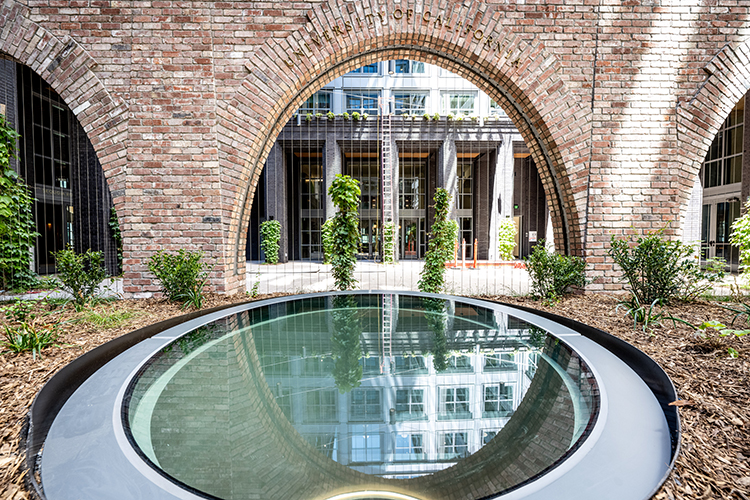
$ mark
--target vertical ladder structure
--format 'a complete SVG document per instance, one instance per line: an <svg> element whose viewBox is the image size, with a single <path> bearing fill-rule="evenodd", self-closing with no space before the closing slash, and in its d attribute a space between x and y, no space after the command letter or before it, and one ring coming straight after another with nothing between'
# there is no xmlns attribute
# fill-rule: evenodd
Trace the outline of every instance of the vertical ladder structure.
<svg viewBox="0 0 750 500"><path fill-rule="evenodd" d="M393 356L392 349L393 317L393 294L382 294L382 327L381 331L382 337L382 345L381 374L386 374L391 370L389 370ZM388 363L386 363L386 359L388 359Z"/></svg>
<svg viewBox="0 0 750 500"><path fill-rule="evenodd" d="M381 106L381 154L382 170L381 174L382 182L382 216L380 233L380 237L383 238L385 224L393 223L393 208L394 204L393 195L393 162L391 116L388 102L382 99L380 100Z"/></svg>

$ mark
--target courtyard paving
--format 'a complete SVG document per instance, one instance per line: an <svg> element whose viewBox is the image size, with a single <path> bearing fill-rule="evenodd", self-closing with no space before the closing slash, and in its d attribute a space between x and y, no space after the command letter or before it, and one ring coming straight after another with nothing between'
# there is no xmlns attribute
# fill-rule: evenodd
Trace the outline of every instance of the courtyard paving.
<svg viewBox="0 0 750 500"><path fill-rule="evenodd" d="M256 283L260 294L283 292L292 293L302 293L335 290L334 281L330 265L311 262L291 262L270 265L247 261L247 288L250 292ZM446 269L446 292L451 294L472 295L526 295L530 290L527 270L509 265L496 266L480 265L476 270L469 267ZM358 290L404 290L417 291L420 275L423 265L423 261L401 261L395 264L384 264L368 261L358 261L353 275L359 281Z"/></svg>

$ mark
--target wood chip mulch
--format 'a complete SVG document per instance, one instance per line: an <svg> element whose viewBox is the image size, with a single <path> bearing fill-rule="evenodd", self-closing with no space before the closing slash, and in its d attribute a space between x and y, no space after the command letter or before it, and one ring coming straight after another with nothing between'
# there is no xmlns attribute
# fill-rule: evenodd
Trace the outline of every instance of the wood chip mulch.
<svg viewBox="0 0 750 500"><path fill-rule="evenodd" d="M682 450L673 473L654 498L658 500L687 499L750 499L750 337L720 337L716 331L709 331L708 338L700 337L687 325L664 320L648 332L633 327L633 322L616 309L617 297L601 294L586 294L568 297L552 307L525 298L505 297L483 297L493 300L544 310L574 319L618 336L645 352L661 365L672 379L679 396L678 404L682 426ZM27 412L37 392L54 373L84 352L135 329L185 313L178 306L159 299L138 299L98 305L93 310L103 313L128 311L133 315L114 326L101 326L80 320L85 313L76 313L69 307L55 313L64 323L64 334L59 341L62 347L45 349L41 359L34 360L30 354L0 353L0 500L26 500L31 497L24 489L21 465L23 458L18 448L19 434ZM712 319L729 325L734 314L720 307L720 303L694 302L672 305L667 309L671 315L696 325ZM204 308L248 300L246 295L230 296L209 295ZM730 346L740 354L736 359L728 355ZM0 331L7 320L0 314ZM745 328L744 323L734 327Z"/></svg>

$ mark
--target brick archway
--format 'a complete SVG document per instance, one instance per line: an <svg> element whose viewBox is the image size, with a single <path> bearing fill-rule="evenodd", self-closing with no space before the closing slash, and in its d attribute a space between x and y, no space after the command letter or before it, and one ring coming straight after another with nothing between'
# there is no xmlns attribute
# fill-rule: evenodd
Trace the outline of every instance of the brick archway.
<svg viewBox="0 0 750 500"><path fill-rule="evenodd" d="M391 0L373 9L353 4L340 7L332 3L323 3L307 14L308 24L284 40L269 39L246 65L250 73L235 97L221 112L217 129L224 195L224 212L229 222L226 258L231 270L227 280L244 281L244 238L249 218L249 207L265 160L280 130L303 101L328 82L360 66L382 60L408 58L440 66L467 79L485 92L505 109L526 142L539 169L553 219L556 246L568 253L581 254L585 224L587 172L584 166L589 153L590 126L588 110L579 96L567 88L559 62L539 41L525 42L499 23L500 14L478 1L469 6L451 5L445 8L426 6L413 2L397 3Z"/></svg>
<svg viewBox="0 0 750 500"><path fill-rule="evenodd" d="M128 121L128 110L126 104L110 94L92 70L97 66L97 62L77 42L67 35L59 38L29 18L29 8L18 3L5 1L0 9L0 51L29 67L46 81L63 99L76 116L90 140L99 158L112 193L116 209L121 215L125 197L126 140Z"/></svg>
<svg viewBox="0 0 750 500"><path fill-rule="evenodd" d="M702 69L708 78L696 89L695 93L678 101L676 110L677 120L677 131L680 177L692 183L698 174L710 147L723 122L736 104L750 89L750 38L746 38L742 43L727 44L708 61ZM689 191L685 188L681 193L681 210L683 218L687 210Z"/></svg>

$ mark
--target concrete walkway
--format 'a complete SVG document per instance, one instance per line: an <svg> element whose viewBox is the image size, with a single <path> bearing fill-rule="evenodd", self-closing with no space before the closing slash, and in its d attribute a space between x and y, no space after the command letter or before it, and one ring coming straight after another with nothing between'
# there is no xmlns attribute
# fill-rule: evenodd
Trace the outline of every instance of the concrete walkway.
<svg viewBox="0 0 750 500"><path fill-rule="evenodd" d="M257 262L247 262L247 287L250 292L256 283L260 294L280 292L301 293L334 290L334 282L330 265L307 262L291 262L274 265L261 264ZM446 269L446 292L452 294L471 295L488 294L521 295L527 294L529 290L527 270L514 268L512 264L500 266L481 266L477 269ZM376 290L380 289L417 291L421 272L423 265L423 261L403 261L389 265L367 261L358 261L353 275L359 281L358 290Z"/></svg>

